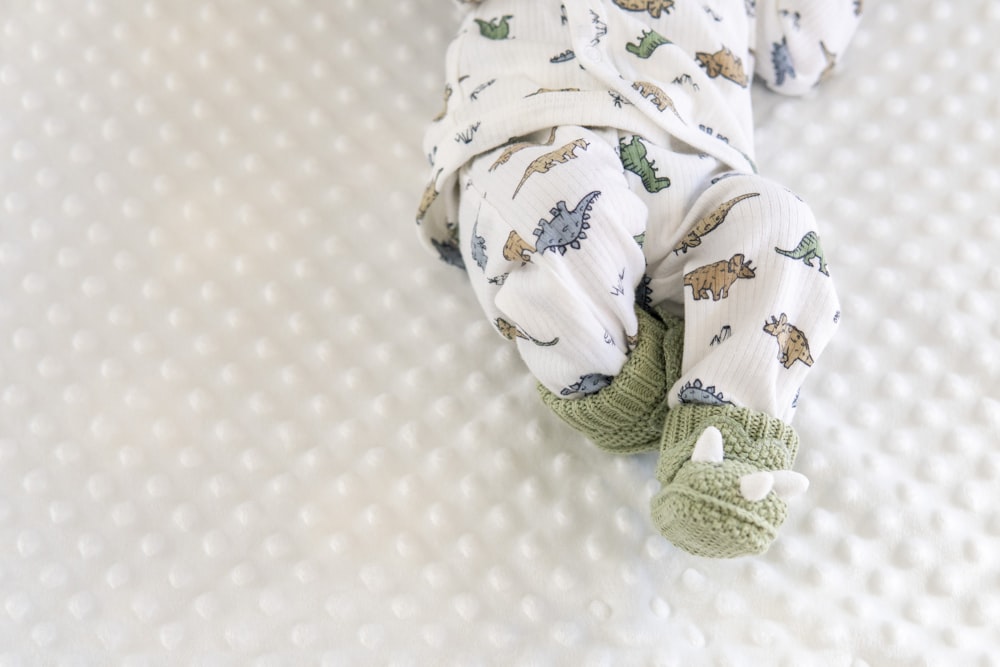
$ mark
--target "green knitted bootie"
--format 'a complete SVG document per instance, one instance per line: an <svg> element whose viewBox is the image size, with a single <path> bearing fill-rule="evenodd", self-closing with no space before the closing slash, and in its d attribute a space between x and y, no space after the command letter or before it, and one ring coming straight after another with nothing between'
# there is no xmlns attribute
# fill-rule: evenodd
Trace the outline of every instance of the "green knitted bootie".
<svg viewBox="0 0 1000 667"><path fill-rule="evenodd" d="M695 555L722 558L762 553L770 546L787 515L785 500L806 491L808 479L790 470L798 449L798 436L789 425L766 414L732 406L682 405L672 409L667 416L656 475L663 487L651 502L652 519L664 536L677 546Z"/></svg>
<svg viewBox="0 0 1000 667"><path fill-rule="evenodd" d="M667 392L679 377L682 358L683 320L660 310L654 315L638 308L638 341L622 370L609 384L598 392L578 399L562 398L539 384L538 388L543 402L568 424L584 434L600 448L618 453L632 453L655 449L659 444L667 411Z"/></svg>

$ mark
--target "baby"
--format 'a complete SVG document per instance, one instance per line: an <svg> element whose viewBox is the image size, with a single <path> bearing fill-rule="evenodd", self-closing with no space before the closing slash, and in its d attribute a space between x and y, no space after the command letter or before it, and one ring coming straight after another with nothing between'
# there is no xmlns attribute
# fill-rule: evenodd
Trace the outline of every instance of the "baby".
<svg viewBox="0 0 1000 667"><path fill-rule="evenodd" d="M463 3L464 21L447 54L445 104L424 138L433 176L417 212L422 235L445 261L465 268L479 302L499 333L514 341L547 406L599 446L621 454L660 448L656 475L662 486L650 504L653 523L679 548L702 556L731 557L766 551L787 514L786 499L804 491L809 481L791 470L799 443L791 421L802 383L837 327L839 305L810 208L792 192L756 174L750 88L754 74L779 93L804 94L832 72L855 31L862 0L482 0Z"/></svg>

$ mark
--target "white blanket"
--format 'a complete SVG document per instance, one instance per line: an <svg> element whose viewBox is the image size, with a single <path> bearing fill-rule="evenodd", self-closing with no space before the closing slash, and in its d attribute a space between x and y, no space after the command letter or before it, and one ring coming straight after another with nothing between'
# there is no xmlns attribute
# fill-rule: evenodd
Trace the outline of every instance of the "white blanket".
<svg viewBox="0 0 1000 667"><path fill-rule="evenodd" d="M442 0L249 0L16 2L0 14L0 631L0 665L769 665L869 667L1000 664L1000 341L1000 62L992 42L1000 27L996 2L873 1L840 75L804 100L784 99L756 90L760 171L802 194L823 222L825 250L844 302L844 326L808 380L795 421L804 444L796 467L813 480L771 551L762 557L720 562L687 556L656 535L646 515L655 456L616 458L598 451L545 410L513 348L492 333L458 272L421 250L411 220L425 181L422 127L440 109L441 64L453 17Z"/></svg>

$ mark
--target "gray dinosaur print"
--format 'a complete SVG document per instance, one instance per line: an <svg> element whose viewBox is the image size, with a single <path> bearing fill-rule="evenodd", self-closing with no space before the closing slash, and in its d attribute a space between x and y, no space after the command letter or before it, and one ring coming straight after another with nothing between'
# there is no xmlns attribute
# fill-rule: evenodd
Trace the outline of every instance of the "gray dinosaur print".
<svg viewBox="0 0 1000 667"><path fill-rule="evenodd" d="M719 405L734 405L731 401L726 400L722 392L716 390L715 386L711 386L705 387L700 379L696 379L692 382L686 383L679 393L678 397L681 403L690 404Z"/></svg>
<svg viewBox="0 0 1000 667"><path fill-rule="evenodd" d="M466 267L460 249L457 244L436 239L431 239L432 244L438 253L441 260L450 265L464 270Z"/></svg>
<svg viewBox="0 0 1000 667"><path fill-rule="evenodd" d="M818 235L815 232L811 231L805 234L797 246L791 250L784 250L775 246L775 251L779 254L794 259L801 259L808 267L813 267L813 259L819 259L819 272L827 276L830 276L824 257L823 252Z"/></svg>
<svg viewBox="0 0 1000 667"><path fill-rule="evenodd" d="M773 43L771 57L775 75L775 84L779 86L784 85L786 77L796 78L796 74L787 42L787 38L783 38L781 43Z"/></svg>
<svg viewBox="0 0 1000 667"><path fill-rule="evenodd" d="M594 373L581 376L579 381L560 391L560 395L567 396L577 393L581 393L585 395L595 394L612 383L614 377L601 374Z"/></svg>
<svg viewBox="0 0 1000 667"><path fill-rule="evenodd" d="M579 249L581 240L586 238L585 230L589 228L589 213L594 201L600 196L601 191L592 191L584 196L572 210L568 209L565 201L559 201L554 208L550 209L551 220L541 219L533 233L537 237L536 250L540 255L549 249L564 256L568 248Z"/></svg>
<svg viewBox="0 0 1000 667"><path fill-rule="evenodd" d="M645 309L650 309L652 306L652 297L653 291L650 286L652 280L649 276L644 274L642 279L637 286L635 292L635 299L638 306Z"/></svg>
<svg viewBox="0 0 1000 667"><path fill-rule="evenodd" d="M480 268L485 271L488 258L486 247L486 239L477 233L478 227L478 221L473 228L471 238L471 255L473 259Z"/></svg>

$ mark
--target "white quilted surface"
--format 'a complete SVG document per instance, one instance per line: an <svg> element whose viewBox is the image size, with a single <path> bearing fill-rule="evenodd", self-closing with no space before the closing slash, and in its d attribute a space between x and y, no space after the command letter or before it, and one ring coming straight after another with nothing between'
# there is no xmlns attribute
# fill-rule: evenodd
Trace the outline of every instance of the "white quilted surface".
<svg viewBox="0 0 1000 667"><path fill-rule="evenodd" d="M841 334L810 378L796 422L805 443L797 468L814 482L767 556L725 563L688 557L652 533L647 517L654 457L614 458L595 450L544 410L512 348L492 333L458 274L420 250L411 219L426 177L419 135L440 104L441 59L453 22L444 0L10 1L0 18L0 665L461 665L822 666L999 665L1000 600L1000 159L1000 5L991 1L869 0L865 22L841 76L804 101L759 95L761 170L803 194L821 219L846 310Z"/></svg>

